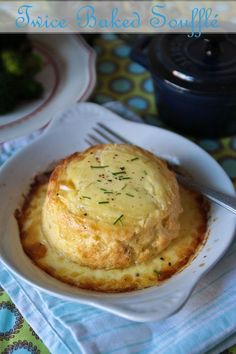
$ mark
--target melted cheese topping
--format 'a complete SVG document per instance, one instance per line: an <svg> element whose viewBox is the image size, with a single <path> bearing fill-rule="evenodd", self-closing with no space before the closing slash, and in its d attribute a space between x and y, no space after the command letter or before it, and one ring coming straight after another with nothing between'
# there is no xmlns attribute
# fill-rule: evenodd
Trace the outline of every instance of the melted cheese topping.
<svg viewBox="0 0 236 354"><path fill-rule="evenodd" d="M94 269L80 265L66 259L52 247L43 233L41 227L41 222L42 210L47 191L47 181L43 184L37 184L32 190L29 198L26 202L22 212L18 219L22 245L25 251L34 263L51 275L62 281L78 287L83 288L107 292L118 292L139 289L159 284L163 280L168 278L181 269L192 259L203 242L206 234L207 218L207 214L204 205L203 200L195 193L180 187L180 195L183 208L183 213L179 216L180 228L178 237L170 243L169 247L162 251L159 255L148 262L134 265L124 269ZM131 215L137 217L138 212Z"/></svg>
<svg viewBox="0 0 236 354"><path fill-rule="evenodd" d="M136 223L141 220L146 219L154 209L163 210L167 208L169 201L170 187L166 180L161 168L156 168L155 161L151 160L149 156L145 156L138 150L128 150L122 146L112 145L85 155L83 159L76 158L69 163L66 170L60 178L60 187L59 196L71 212L78 213L80 208L84 212L85 210L98 221L100 220L108 224L113 224L114 222L129 205L129 209L125 217L126 222ZM67 184L68 179L71 182Z"/></svg>

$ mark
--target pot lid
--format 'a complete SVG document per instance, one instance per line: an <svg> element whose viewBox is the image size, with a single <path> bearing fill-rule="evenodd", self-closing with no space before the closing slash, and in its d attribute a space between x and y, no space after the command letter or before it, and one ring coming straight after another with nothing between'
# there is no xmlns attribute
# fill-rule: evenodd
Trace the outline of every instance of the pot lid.
<svg viewBox="0 0 236 354"><path fill-rule="evenodd" d="M236 35L232 34L205 34L198 38L190 38L185 34L157 34L153 39L149 48L149 56L152 73L158 77L168 81L173 84L185 89L204 92L218 93L228 93L236 91Z"/></svg>

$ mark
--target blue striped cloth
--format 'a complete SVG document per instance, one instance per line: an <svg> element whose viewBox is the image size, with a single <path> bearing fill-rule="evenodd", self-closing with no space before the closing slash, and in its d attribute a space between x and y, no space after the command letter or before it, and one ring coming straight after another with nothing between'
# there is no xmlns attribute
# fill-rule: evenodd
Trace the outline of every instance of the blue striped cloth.
<svg viewBox="0 0 236 354"><path fill-rule="evenodd" d="M201 280L186 304L177 314L161 322L154 322L146 324L132 322L115 316L100 310L73 302L65 301L38 291L17 278L0 263L0 283L9 295L25 318L53 354L77 354L81 353L92 354L126 354L130 353L149 354L198 354L205 353L216 354L236 343L236 240L231 246L224 258ZM22 145L22 141L13 143L6 143L0 155L4 160ZM115 107L123 116L122 107ZM139 121L137 117L130 116L128 119ZM29 140L35 137L30 136Z"/></svg>

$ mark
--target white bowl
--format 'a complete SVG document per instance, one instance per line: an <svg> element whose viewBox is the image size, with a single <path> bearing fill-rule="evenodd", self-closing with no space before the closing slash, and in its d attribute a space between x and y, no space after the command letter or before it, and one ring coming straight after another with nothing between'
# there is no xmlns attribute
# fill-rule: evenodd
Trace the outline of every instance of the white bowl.
<svg viewBox="0 0 236 354"><path fill-rule="evenodd" d="M23 195L27 193L34 176L46 170L58 160L76 151L86 149L85 137L99 121L106 123L115 130L134 143L152 151L160 156L168 156L178 158L183 166L193 174L196 179L209 186L232 196L235 195L234 187L226 174L216 161L195 144L180 136L166 130L138 123L126 121L102 107L91 103L80 103L52 121L41 137L18 153L7 162L0 171L0 252L1 259L10 270L24 280L42 290L55 296L95 306L128 319L143 322L163 319L174 313L183 305L190 295L194 287L202 275L216 264L223 255L233 239L236 223L236 218L224 209L213 204L211 208L208 229L209 236L206 243L197 256L186 268L161 285L134 292L118 294L107 294L79 289L63 283L48 275L31 263L31 261L24 253L20 243L18 229L14 214L15 210L20 207L23 200Z"/></svg>

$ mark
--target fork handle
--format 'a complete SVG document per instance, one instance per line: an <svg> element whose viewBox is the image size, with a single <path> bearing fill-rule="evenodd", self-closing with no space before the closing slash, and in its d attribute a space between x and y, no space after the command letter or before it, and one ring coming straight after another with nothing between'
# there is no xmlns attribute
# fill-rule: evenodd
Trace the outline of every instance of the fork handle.
<svg viewBox="0 0 236 354"><path fill-rule="evenodd" d="M207 187L195 182L191 179L180 174L176 174L178 180L180 184L182 184L187 187L202 194L208 199L225 208L231 212L235 214L236 214L236 197L232 197L220 192L215 191Z"/></svg>

